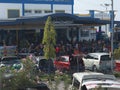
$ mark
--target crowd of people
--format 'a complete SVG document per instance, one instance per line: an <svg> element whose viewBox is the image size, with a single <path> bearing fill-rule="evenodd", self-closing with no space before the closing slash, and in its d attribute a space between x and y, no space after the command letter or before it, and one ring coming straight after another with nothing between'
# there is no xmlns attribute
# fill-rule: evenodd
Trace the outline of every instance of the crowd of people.
<svg viewBox="0 0 120 90"><path fill-rule="evenodd" d="M72 43L65 43L61 42L56 44L55 48L56 54L57 57L63 55L70 55L71 53L74 54L82 54L80 53L86 54L90 52L110 52L111 50L111 44L109 43L111 43L108 39L108 41L101 40L97 41L93 40L89 41L83 40L83 41ZM29 47L30 48L25 49L27 48L20 49L22 50L19 52L24 52L35 53L36 55L43 56L44 54L44 50L43 52L44 45L42 44L36 45L32 43ZM118 43L113 46L115 47L119 47L119 43Z"/></svg>

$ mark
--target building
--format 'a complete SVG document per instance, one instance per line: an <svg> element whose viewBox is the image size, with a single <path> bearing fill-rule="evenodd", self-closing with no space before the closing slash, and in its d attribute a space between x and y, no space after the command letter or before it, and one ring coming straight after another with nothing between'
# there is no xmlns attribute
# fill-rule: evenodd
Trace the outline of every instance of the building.
<svg viewBox="0 0 120 90"><path fill-rule="evenodd" d="M11 0L0 0L0 42L1 44L4 40L5 41L7 45L17 44L18 46L22 40L26 40L30 43L36 42L39 43L41 42L43 36L44 26L46 20L48 16L51 16L53 18L55 26L56 31L59 36L57 37L57 41L70 42L72 41L77 42L84 40L92 40L92 39L96 40L96 32L97 28L98 30L101 28L98 28L102 25L110 24L110 21L104 20L99 19L94 17L94 12L92 11L91 10L88 16L79 16L74 14L74 0Z"/></svg>
<svg viewBox="0 0 120 90"><path fill-rule="evenodd" d="M37 16L41 14L54 13L68 13L73 14L73 10L74 0L0 0L0 19L16 18L22 16L36 15Z"/></svg>

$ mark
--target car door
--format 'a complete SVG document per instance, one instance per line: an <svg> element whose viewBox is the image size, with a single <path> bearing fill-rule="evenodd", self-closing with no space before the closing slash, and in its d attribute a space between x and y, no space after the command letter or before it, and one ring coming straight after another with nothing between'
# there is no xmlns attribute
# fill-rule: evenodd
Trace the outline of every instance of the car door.
<svg viewBox="0 0 120 90"><path fill-rule="evenodd" d="M65 56L63 56L59 57L57 60L56 59L54 63L56 68L60 70L65 69L69 69L70 64L69 61L69 57Z"/></svg>
<svg viewBox="0 0 120 90"><path fill-rule="evenodd" d="M94 68L98 69L99 62L99 58L98 55L94 54L89 55L92 57L89 59L89 65L91 70L95 69Z"/></svg>
<svg viewBox="0 0 120 90"><path fill-rule="evenodd" d="M110 59L109 55L102 55L100 59L100 68L103 70L110 70L111 68L111 57ZM112 63L112 64L114 68L115 62Z"/></svg>
<svg viewBox="0 0 120 90"><path fill-rule="evenodd" d="M58 70L60 67L61 61L61 57L59 57L55 59L54 61L54 65Z"/></svg>
<svg viewBox="0 0 120 90"><path fill-rule="evenodd" d="M91 66L92 60L90 59L93 59L89 53L87 56L83 57L84 64L86 69L89 69Z"/></svg>
<svg viewBox="0 0 120 90"><path fill-rule="evenodd" d="M94 55L89 54L89 58L87 60L88 65L88 69L92 70L94 63L95 60Z"/></svg>

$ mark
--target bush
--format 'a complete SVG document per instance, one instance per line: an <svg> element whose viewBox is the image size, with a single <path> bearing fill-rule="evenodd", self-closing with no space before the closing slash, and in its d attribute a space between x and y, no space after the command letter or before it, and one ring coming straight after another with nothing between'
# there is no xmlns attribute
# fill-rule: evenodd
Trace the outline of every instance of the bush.
<svg viewBox="0 0 120 90"><path fill-rule="evenodd" d="M120 48L116 49L114 51L114 58L116 59L120 59Z"/></svg>
<svg viewBox="0 0 120 90"><path fill-rule="evenodd" d="M34 63L31 59L27 58L26 59L22 61L23 65L23 69L20 71L13 70L11 69L9 73L6 73L7 69L8 68L4 68L0 69L1 75L2 76L1 79L1 86L2 90L17 90L21 89L19 90L23 89L21 90L25 89L25 88L33 85L33 87L36 83L36 76L37 76L34 72L34 68L35 64ZM4 75L12 75L8 78L5 78Z"/></svg>

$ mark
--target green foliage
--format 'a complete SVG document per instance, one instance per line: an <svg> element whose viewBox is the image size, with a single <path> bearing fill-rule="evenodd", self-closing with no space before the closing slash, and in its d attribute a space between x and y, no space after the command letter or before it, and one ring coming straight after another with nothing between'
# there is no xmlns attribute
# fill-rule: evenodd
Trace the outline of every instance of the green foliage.
<svg viewBox="0 0 120 90"><path fill-rule="evenodd" d="M49 16L46 22L44 29L44 35L43 39L42 44L44 44L44 50L43 48L44 52L44 55L46 59L54 58L55 56L55 52L56 38L56 32L54 26L54 24L53 24L50 16Z"/></svg>
<svg viewBox="0 0 120 90"><path fill-rule="evenodd" d="M120 72L114 72L115 77L120 77Z"/></svg>
<svg viewBox="0 0 120 90"><path fill-rule="evenodd" d="M7 74L12 74L13 76L12 77L7 79L3 77L1 77L1 80L2 90L13 90L24 89L24 88L32 86L36 84L35 80L36 76L36 75L33 70L34 70L34 65L35 65L33 61L31 59L27 58L26 59L22 61L23 65L23 69L19 71L18 71L11 69L11 71ZM7 68L3 67L5 68L0 69L0 73L1 71L0 75L3 76L6 72Z"/></svg>
<svg viewBox="0 0 120 90"><path fill-rule="evenodd" d="M114 51L114 58L116 59L120 59L120 48L116 49Z"/></svg>

